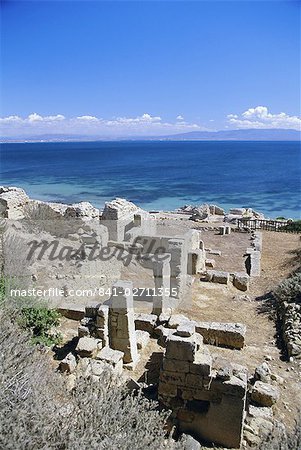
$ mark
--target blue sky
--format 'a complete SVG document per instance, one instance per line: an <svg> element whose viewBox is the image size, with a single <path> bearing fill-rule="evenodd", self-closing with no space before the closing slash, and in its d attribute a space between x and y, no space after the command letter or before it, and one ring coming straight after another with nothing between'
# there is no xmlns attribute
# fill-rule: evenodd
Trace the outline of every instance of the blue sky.
<svg viewBox="0 0 301 450"><path fill-rule="evenodd" d="M6 135L41 133L79 133L105 135L164 134L202 129L249 128L299 128L300 121L300 1L136 1L22 1L18 2L7 0L1 3L2 26L1 39L2 82L1 117L2 133Z"/></svg>

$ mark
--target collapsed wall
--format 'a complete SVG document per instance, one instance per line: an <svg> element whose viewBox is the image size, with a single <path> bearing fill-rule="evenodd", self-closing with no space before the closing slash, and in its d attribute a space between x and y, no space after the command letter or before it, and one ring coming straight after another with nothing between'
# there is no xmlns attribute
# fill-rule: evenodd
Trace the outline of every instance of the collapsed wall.
<svg viewBox="0 0 301 450"><path fill-rule="evenodd" d="M158 391L160 401L167 407L172 409L172 414L182 432L188 432L203 440L220 444L229 447L240 447L242 436L247 385L247 370L241 366L236 366L235 371L229 363L214 370L211 356L208 350L203 344L203 337L195 332L195 326L191 323L179 325L176 332L168 337L166 341L166 348L161 371Z"/></svg>

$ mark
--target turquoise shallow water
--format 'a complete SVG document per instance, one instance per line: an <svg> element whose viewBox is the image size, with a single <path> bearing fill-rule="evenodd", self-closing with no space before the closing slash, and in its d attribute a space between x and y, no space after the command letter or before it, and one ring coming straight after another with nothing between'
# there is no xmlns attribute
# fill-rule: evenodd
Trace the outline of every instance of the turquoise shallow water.
<svg viewBox="0 0 301 450"><path fill-rule="evenodd" d="M213 141L209 142L167 141L128 141L124 142L90 142L1 144L1 184L23 187L32 198L63 202L88 201L101 208L105 202L117 196L126 198L149 210L156 209L171 210L185 204L215 203L227 209L231 207L251 207L263 212L270 217L280 216L300 218L301 203L300 162L300 142L247 142Z"/></svg>

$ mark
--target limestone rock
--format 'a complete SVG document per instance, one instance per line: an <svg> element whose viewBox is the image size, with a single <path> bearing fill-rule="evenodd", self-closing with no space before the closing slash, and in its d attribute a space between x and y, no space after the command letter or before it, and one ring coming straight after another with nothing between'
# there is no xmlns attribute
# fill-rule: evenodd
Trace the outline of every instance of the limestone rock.
<svg viewBox="0 0 301 450"><path fill-rule="evenodd" d="M257 380L264 382L269 382L271 378L271 371L269 365L265 362L262 363L262 364L257 367L256 366L254 377Z"/></svg>
<svg viewBox="0 0 301 450"><path fill-rule="evenodd" d="M206 259L205 262L206 267L210 268L214 268L216 264L214 259Z"/></svg>
<svg viewBox="0 0 301 450"><path fill-rule="evenodd" d="M190 337L194 335L195 331L195 323L191 321L187 322L184 322L179 325L178 325L176 333L177 336L186 337Z"/></svg>
<svg viewBox="0 0 301 450"><path fill-rule="evenodd" d="M204 343L213 345L222 346L239 349L243 348L245 340L246 328L245 324L232 323L206 322L200 322L196 324L196 332L202 335L204 339Z"/></svg>
<svg viewBox="0 0 301 450"><path fill-rule="evenodd" d="M238 289L242 291L247 291L249 288L249 282L250 278L248 274L244 272L234 273L233 284L237 289Z"/></svg>
<svg viewBox="0 0 301 450"><path fill-rule="evenodd" d="M210 214L215 215L219 215L224 216L225 214L225 210L220 207L216 205L211 205L209 206Z"/></svg>
<svg viewBox="0 0 301 450"><path fill-rule="evenodd" d="M156 315L152 314L139 313L134 315L135 321L135 326L136 330L139 330L146 331L151 335L152 335L156 326L157 320L158 319Z"/></svg>
<svg viewBox="0 0 301 450"><path fill-rule="evenodd" d="M255 417L253 418L259 417L268 418L272 418L273 416L273 412L271 408L269 407L260 407L252 405L249 405L249 408L248 413L250 417Z"/></svg>
<svg viewBox="0 0 301 450"><path fill-rule="evenodd" d="M190 322L190 321L186 316L179 314L173 314L170 319L168 323L168 327L171 328L178 328L180 324L181 325Z"/></svg>
<svg viewBox="0 0 301 450"><path fill-rule="evenodd" d="M172 335L167 338L166 358L192 362L194 360L197 349L197 345L194 339L190 337L186 338L174 335Z"/></svg>
<svg viewBox="0 0 301 450"><path fill-rule="evenodd" d="M60 363L59 368L61 372L66 372L70 374L74 372L76 369L76 367L77 365L75 356L71 353L69 353Z"/></svg>
<svg viewBox="0 0 301 450"><path fill-rule="evenodd" d="M136 330L137 347L138 349L142 349L146 347L150 340L150 336L148 332L140 330Z"/></svg>
<svg viewBox="0 0 301 450"><path fill-rule="evenodd" d="M0 217L9 219L16 220L24 218L24 208L29 201L29 197L27 195L24 190L16 187L8 187L0 186Z"/></svg>
<svg viewBox="0 0 301 450"><path fill-rule="evenodd" d="M124 353L120 351L116 350L114 350L108 347L105 347L99 351L96 356L96 360L104 362L110 366L113 371L116 375L120 375L122 374Z"/></svg>
<svg viewBox="0 0 301 450"><path fill-rule="evenodd" d="M201 450L201 444L195 439L191 436L187 434L183 434L181 439L182 449L185 450Z"/></svg>
<svg viewBox="0 0 301 450"><path fill-rule="evenodd" d="M251 400L260 405L269 407L271 406L279 400L280 394L278 388L269 384L260 381L256 381L252 389L251 394Z"/></svg>
<svg viewBox="0 0 301 450"><path fill-rule="evenodd" d="M208 204L204 204L193 208L192 213L191 219L195 221L203 220L207 219L210 215L210 208Z"/></svg>
<svg viewBox="0 0 301 450"><path fill-rule="evenodd" d="M91 205L91 203L87 202L79 202L81 203L76 203L66 208L64 216L67 217L73 218L92 219L99 219L99 210Z"/></svg>
<svg viewBox="0 0 301 450"><path fill-rule="evenodd" d="M78 328L78 337L81 338L86 336L87 337L91 336L90 335L90 332L88 327L86 326L80 325Z"/></svg>
<svg viewBox="0 0 301 450"><path fill-rule="evenodd" d="M80 357L85 358L85 357L89 357L91 358L95 356L97 352L99 343L98 340L94 339L95 338L87 337L86 336L79 339L76 349L76 351Z"/></svg>

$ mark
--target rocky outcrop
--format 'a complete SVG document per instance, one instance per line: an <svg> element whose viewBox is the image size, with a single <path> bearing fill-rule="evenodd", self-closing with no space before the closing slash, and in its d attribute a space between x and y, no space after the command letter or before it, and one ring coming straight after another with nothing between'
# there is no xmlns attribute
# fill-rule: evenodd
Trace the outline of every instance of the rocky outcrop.
<svg viewBox="0 0 301 450"><path fill-rule="evenodd" d="M29 203L29 198L23 189L15 187L8 187L0 186L0 217L14 220L18 220L24 218L24 207Z"/></svg>

